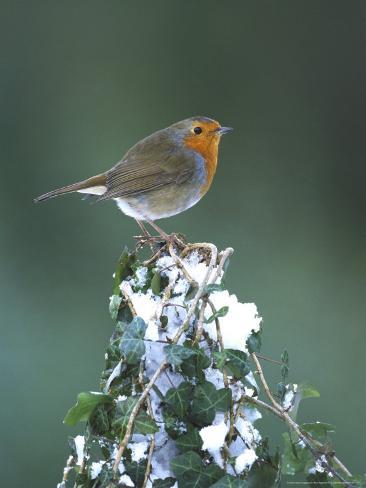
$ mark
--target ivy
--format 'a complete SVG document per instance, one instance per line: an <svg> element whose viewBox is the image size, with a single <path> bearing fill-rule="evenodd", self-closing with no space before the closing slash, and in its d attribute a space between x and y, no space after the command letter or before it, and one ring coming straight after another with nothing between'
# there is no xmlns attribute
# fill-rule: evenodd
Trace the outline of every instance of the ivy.
<svg viewBox="0 0 366 488"><path fill-rule="evenodd" d="M132 321L126 328L122 336L120 344L120 348L121 352L125 357L128 364L137 364L140 360L142 356L145 352L145 345L143 340L147 327L143 319L139 317L135 317Z"/></svg>
<svg viewBox="0 0 366 488"><path fill-rule="evenodd" d="M84 436L70 440L71 459L67 473L73 473L60 488L117 488L132 483L138 488L147 480L151 488L171 488L176 484L180 488L274 488L279 486L281 476L298 476L310 483L326 486L332 481L325 469L329 462L333 471L337 468L331 441L334 426L325 422L310 421L300 424L294 432L288 419L295 423L301 400L320 396L318 390L306 382L297 384L289 382L289 354L285 349L277 363L280 379L277 385L264 385L260 361L267 358L256 354L262 347L261 330L249 333L245 344L237 344L237 349L223 347L226 327L233 312L221 300L220 293L226 289L224 283L205 283L200 300L193 300L201 284L190 282L188 294L173 289L177 281L184 280L179 290L187 290L186 275L178 268L154 261L149 264L138 261L135 254L124 250L117 264L109 310L115 326L105 353L105 367L101 375L100 392L83 392L78 395L76 404L67 412L64 421L69 427L81 422L86 422ZM282 418L291 429L284 433L282 450L272 454L268 440L253 425L261 407L268 411L276 410L276 417ZM136 312L132 298L125 296L125 290L131 290L135 297L157 308L154 326L157 339L145 338L147 324ZM199 324L200 309L209 297L214 305L216 296L221 306ZM216 328L208 325L223 317L227 318L220 323L223 340L219 341L209 332ZM197 256L201 265L210 261L207 249ZM324 456L320 463L302 440L311 442L318 457ZM250 462L237 465L240 453L246 453ZM162 246L159 257L171 259L169 251ZM188 325L178 334L187 313L191 313ZM268 389L276 400L266 404ZM216 442L218 446L215 450L208 445ZM119 451L122 455L120 465L117 458ZM123 281L124 296L120 292ZM224 261L220 269L226 270Z"/></svg>

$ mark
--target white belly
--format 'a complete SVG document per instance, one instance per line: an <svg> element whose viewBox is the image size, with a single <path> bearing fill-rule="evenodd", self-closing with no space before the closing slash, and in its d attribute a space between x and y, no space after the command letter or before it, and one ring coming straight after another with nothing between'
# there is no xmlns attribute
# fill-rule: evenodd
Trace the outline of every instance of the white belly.
<svg viewBox="0 0 366 488"><path fill-rule="evenodd" d="M115 200L119 208L125 215L129 216L138 220L144 220L144 216L140 213L128 203L125 199L120 198L116 198L113 200Z"/></svg>

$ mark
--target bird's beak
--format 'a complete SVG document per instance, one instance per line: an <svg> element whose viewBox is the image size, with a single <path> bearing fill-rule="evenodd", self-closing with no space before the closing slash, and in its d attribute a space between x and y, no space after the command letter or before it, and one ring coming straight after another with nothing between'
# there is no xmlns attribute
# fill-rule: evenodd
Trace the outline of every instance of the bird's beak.
<svg viewBox="0 0 366 488"><path fill-rule="evenodd" d="M233 131L233 128L229 127L220 127L216 129L216 133L217 132L221 135L225 134L229 132Z"/></svg>

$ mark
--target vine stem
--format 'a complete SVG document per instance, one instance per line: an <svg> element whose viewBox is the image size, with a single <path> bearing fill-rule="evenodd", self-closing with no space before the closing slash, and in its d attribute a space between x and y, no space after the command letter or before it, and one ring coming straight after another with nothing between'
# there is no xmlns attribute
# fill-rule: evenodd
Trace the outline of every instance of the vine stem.
<svg viewBox="0 0 366 488"><path fill-rule="evenodd" d="M326 450L325 446L318 441L314 439L308 434L303 432L299 426L282 406L274 398L270 390L266 380L260 363L255 352L251 356L255 364L257 372L264 390L272 405L270 405L258 399L245 395L244 398L248 401L271 412L284 421L298 436L303 442L316 460L319 460L320 454L324 454ZM328 460L323 465L324 468L343 483L346 487L350 488L354 487L351 483L344 479L338 472L333 469ZM333 463L337 465L340 470L348 476L352 476L350 472L336 456L331 456Z"/></svg>
<svg viewBox="0 0 366 488"><path fill-rule="evenodd" d="M145 386L140 396L131 413L126 427L126 431L118 450L113 467L113 471L117 473L120 462L132 432L135 420L140 409L144 403L151 389L160 375L170 364L165 361L163 361ZM194 247L208 248L211 252L210 262L207 268L205 276L196 293L191 303L185 319L173 338L172 343L176 344L182 335L187 329L203 294L205 286L208 284L213 270L217 263L217 248L212 244L203 243L198 245L196 243ZM222 270L229 253L224 252L218 267ZM174 251L170 246L169 251L174 253ZM217 269L215 275L217 274Z"/></svg>

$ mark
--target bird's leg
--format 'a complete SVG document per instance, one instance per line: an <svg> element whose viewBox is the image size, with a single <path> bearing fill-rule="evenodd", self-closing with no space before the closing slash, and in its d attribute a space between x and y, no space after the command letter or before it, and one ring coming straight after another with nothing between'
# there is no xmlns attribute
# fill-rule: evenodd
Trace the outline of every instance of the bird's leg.
<svg viewBox="0 0 366 488"><path fill-rule="evenodd" d="M169 243L177 244L182 247L185 247L185 244L179 236L173 233L169 235L162 229L153 221L148 219L145 219L147 223L157 231L161 237L164 242Z"/></svg>
<svg viewBox="0 0 366 488"><path fill-rule="evenodd" d="M143 222L137 219L135 219L138 225L142 231L143 233L143 237L146 238L150 238L151 236L150 234L143 223Z"/></svg>

